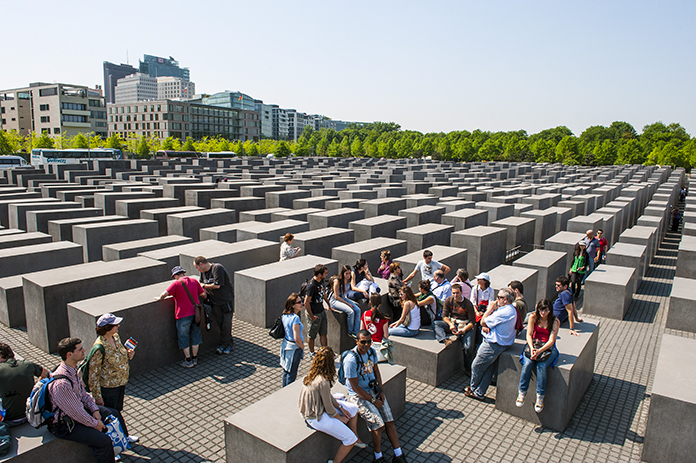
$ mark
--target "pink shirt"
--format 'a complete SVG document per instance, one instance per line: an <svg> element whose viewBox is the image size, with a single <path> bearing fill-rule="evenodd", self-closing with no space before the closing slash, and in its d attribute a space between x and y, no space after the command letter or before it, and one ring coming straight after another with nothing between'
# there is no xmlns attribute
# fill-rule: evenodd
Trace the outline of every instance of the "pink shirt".
<svg viewBox="0 0 696 463"><path fill-rule="evenodd" d="M188 288L191 295L196 303L200 303L199 295L200 295L206 292L201 286L198 281L189 277L183 277L178 280L176 280L166 289L167 293L173 297L175 301L175 318L178 320L190 316L195 315L194 305L188 296L183 286L183 282L186 282Z"/></svg>

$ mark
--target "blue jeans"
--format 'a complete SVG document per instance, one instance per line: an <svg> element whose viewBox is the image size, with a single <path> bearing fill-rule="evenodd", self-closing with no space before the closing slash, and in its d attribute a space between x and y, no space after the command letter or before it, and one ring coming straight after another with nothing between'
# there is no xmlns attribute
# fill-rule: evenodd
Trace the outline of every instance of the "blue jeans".
<svg viewBox="0 0 696 463"><path fill-rule="evenodd" d="M471 368L472 372L470 386L474 393L480 398L484 397L491 382L493 374L497 371L497 362L499 355L511 346L503 346L496 343L490 343L484 339L473 361Z"/></svg>
<svg viewBox="0 0 696 463"><path fill-rule="evenodd" d="M351 289L347 290L346 290L345 294L346 298L356 302L365 299L365 295L361 292L359 291L355 291Z"/></svg>
<svg viewBox="0 0 696 463"><path fill-rule="evenodd" d="M389 328L389 332L390 336L393 335L397 336L412 337L416 336L418 334L419 330L411 330L406 327L402 325L393 328Z"/></svg>
<svg viewBox="0 0 696 463"><path fill-rule="evenodd" d="M523 365L519 385L519 391L527 393L532 373L536 365L537 381L536 391L538 395L545 395L547 376L547 368L558 358L559 353L555 345L552 348L552 352L548 359L543 362L532 360L523 355Z"/></svg>
<svg viewBox="0 0 696 463"><path fill-rule="evenodd" d="M331 308L347 314L348 333L355 334L360 330L360 324L361 310L354 302L347 298L348 304L339 301L332 295L330 298L330 304Z"/></svg>
<svg viewBox="0 0 696 463"><path fill-rule="evenodd" d="M475 327L464 334L458 336L461 341L464 355L464 365L466 370L470 370L475 353L474 344L474 339ZM433 326L435 337L438 342L443 342L448 336L452 334L448 324L441 320L437 320L433 322Z"/></svg>
<svg viewBox="0 0 696 463"><path fill-rule="evenodd" d="M294 352L292 361L290 371L283 370L282 379L282 388L294 382L296 379L300 361L301 361L303 351L300 349L295 349Z"/></svg>
<svg viewBox="0 0 696 463"><path fill-rule="evenodd" d="M588 261L588 267L582 280L583 285L584 284L587 277L591 274L594 269L595 265L594 258L589 258Z"/></svg>
<svg viewBox="0 0 696 463"><path fill-rule="evenodd" d="M175 320L176 324L179 348L182 349L186 349L190 346L196 346L202 344L202 339L200 326L195 323L195 315L190 316Z"/></svg>

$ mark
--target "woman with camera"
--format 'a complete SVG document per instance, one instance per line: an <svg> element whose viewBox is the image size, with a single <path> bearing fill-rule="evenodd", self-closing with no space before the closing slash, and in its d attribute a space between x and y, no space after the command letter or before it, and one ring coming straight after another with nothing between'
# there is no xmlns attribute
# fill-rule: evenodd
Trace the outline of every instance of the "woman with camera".
<svg viewBox="0 0 696 463"><path fill-rule="evenodd" d="M561 322L553 315L552 302L548 299L542 299L537 303L535 311L528 321L526 338L527 342L524 353L521 357L523 364L516 402L517 407L523 407L533 370L536 368L537 378L537 396L534 409L538 414L543 410L547 376L547 369L554 365L559 355L555 342Z"/></svg>

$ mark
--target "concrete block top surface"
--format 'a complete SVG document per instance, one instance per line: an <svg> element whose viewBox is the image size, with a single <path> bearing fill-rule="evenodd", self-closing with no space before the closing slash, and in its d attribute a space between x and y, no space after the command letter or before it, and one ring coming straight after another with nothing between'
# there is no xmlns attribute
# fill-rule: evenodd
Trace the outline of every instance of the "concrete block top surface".
<svg viewBox="0 0 696 463"><path fill-rule="evenodd" d="M537 270L530 268L518 266L504 265L500 265L487 272L491 279L491 287L495 290L507 287L509 282L515 280L524 281L535 274Z"/></svg>
<svg viewBox="0 0 696 463"><path fill-rule="evenodd" d="M311 255L306 255L280 262L276 262L247 269L236 271L234 275L242 275L254 278L269 281L299 271L306 271L308 279L312 277L312 270L317 264L329 265L334 263L338 264L337 260Z"/></svg>
<svg viewBox="0 0 696 463"><path fill-rule="evenodd" d="M696 251L696 236L687 235L683 235L679 247L679 251L692 251L690 252Z"/></svg>
<svg viewBox="0 0 696 463"><path fill-rule="evenodd" d="M521 217L510 217L492 222L491 225L498 226L518 226L527 224L535 222L535 219L531 218Z"/></svg>
<svg viewBox="0 0 696 463"><path fill-rule="evenodd" d="M696 381L696 344L696 340L672 335L664 334L662 338L653 385L651 393L693 404L696 403L696 389L694 385Z"/></svg>
<svg viewBox="0 0 696 463"><path fill-rule="evenodd" d="M116 243L107 245L109 249L118 251L149 246L154 245L172 243L176 244L189 243L193 240L191 238L178 235L168 235L164 236Z"/></svg>
<svg viewBox="0 0 696 463"><path fill-rule="evenodd" d="M433 260L440 262L444 259L460 253L467 250L464 248L453 247L449 246L435 245L427 248L429 250L433 253ZM393 261L412 263L414 264L423 259L423 252L426 249L393 258Z"/></svg>
<svg viewBox="0 0 696 463"><path fill-rule="evenodd" d="M338 208L340 209L324 210L320 212L315 212L308 215L316 217L331 217L338 216L346 214L355 213L364 213L364 209L350 208Z"/></svg>
<svg viewBox="0 0 696 463"><path fill-rule="evenodd" d="M569 244L574 244L578 242L585 237L585 234L580 232L574 232L562 231L550 237L545 241L549 242Z"/></svg>
<svg viewBox="0 0 696 463"><path fill-rule="evenodd" d="M515 259L514 265L533 267L548 267L561 259L565 258L567 253L540 249L536 249L516 260Z"/></svg>
<svg viewBox="0 0 696 463"><path fill-rule="evenodd" d="M646 250L646 246L642 245L622 243L623 242L617 242L607 251L607 255L619 255L635 257L640 257L644 255Z"/></svg>
<svg viewBox="0 0 696 463"><path fill-rule="evenodd" d="M462 230L454 233L457 235L464 235L477 237L481 237L498 233L506 233L506 229L498 227L484 226L482 225Z"/></svg>
<svg viewBox="0 0 696 463"><path fill-rule="evenodd" d="M153 270L163 265L163 262L158 261L142 257L136 257L132 258L106 262L102 261L98 261L32 273L23 275L24 279L34 283L41 287L46 287L55 286L79 280L88 280L97 277L108 275L113 275L135 269L153 268Z"/></svg>
<svg viewBox="0 0 696 463"><path fill-rule="evenodd" d="M81 248L81 245L68 241L61 241L59 242L53 242L33 245L13 247L11 248L0 249L0 259L11 256L22 255L27 255L27 258L35 258L30 256L32 254L39 254L44 252L61 250L62 249Z"/></svg>
<svg viewBox="0 0 696 463"><path fill-rule="evenodd" d="M391 215L380 215L374 217L352 221L349 223L352 224L369 226L374 225L379 225L390 222L395 221L401 221L405 224L407 220L403 217Z"/></svg>
<svg viewBox="0 0 696 463"><path fill-rule="evenodd" d="M73 302L69 303L69 305L76 308L85 313L92 315L96 317L106 313L112 313L151 302L163 292L175 280L168 280L163 282L158 283L96 297Z"/></svg>
<svg viewBox="0 0 696 463"><path fill-rule="evenodd" d="M354 233L354 230L334 227L327 227L320 229L298 233L294 234L296 239L301 241L305 241L328 236L338 234L350 232L350 233Z"/></svg>
<svg viewBox="0 0 696 463"><path fill-rule="evenodd" d="M454 230L454 226L432 223L424 224L399 230L399 232L417 234L424 234L446 230Z"/></svg>
<svg viewBox="0 0 696 463"><path fill-rule="evenodd" d="M229 214L231 210L224 208L214 208L210 209L202 209L193 211L174 214L169 215L169 217L182 218L188 218L219 214Z"/></svg>
<svg viewBox="0 0 696 463"><path fill-rule="evenodd" d="M77 224L73 226L81 229L93 229L106 228L115 229L119 227L127 227L135 224L156 223L156 221L148 219L133 219L129 220L122 220L84 224Z"/></svg>
<svg viewBox="0 0 696 463"><path fill-rule="evenodd" d="M670 297L674 297L682 299L693 300L694 296L692 289L696 287L696 280L692 279L685 278L679 277L675 277L673 283L671 292Z"/></svg>
<svg viewBox="0 0 696 463"><path fill-rule="evenodd" d="M270 241L257 239L252 239L233 243L222 242L215 240L207 240L199 242L199 246L187 248L180 252L180 256L191 256L195 257L201 255L213 260L217 257L255 249L264 248L268 246L279 246L279 244Z"/></svg>
<svg viewBox="0 0 696 463"><path fill-rule="evenodd" d="M335 250L354 252L358 253L379 249L389 249L390 247L405 243L407 241L383 237L374 238L333 248Z"/></svg>
<svg viewBox="0 0 696 463"><path fill-rule="evenodd" d="M630 284L636 270L635 268L618 266L603 264L592 272L589 277L587 277L586 282L593 282L628 287Z"/></svg>

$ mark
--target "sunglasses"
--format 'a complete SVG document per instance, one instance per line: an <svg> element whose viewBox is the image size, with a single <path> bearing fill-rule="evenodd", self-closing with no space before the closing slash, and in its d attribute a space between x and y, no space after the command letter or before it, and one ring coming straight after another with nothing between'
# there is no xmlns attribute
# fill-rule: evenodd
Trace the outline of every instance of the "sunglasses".
<svg viewBox="0 0 696 463"><path fill-rule="evenodd" d="M295 304L303 304L303 301L301 300L297 300L296 299Z"/></svg>
<svg viewBox="0 0 696 463"><path fill-rule="evenodd" d="M360 339L359 344L364 345L368 345L372 343L372 340L361 340Z"/></svg>

